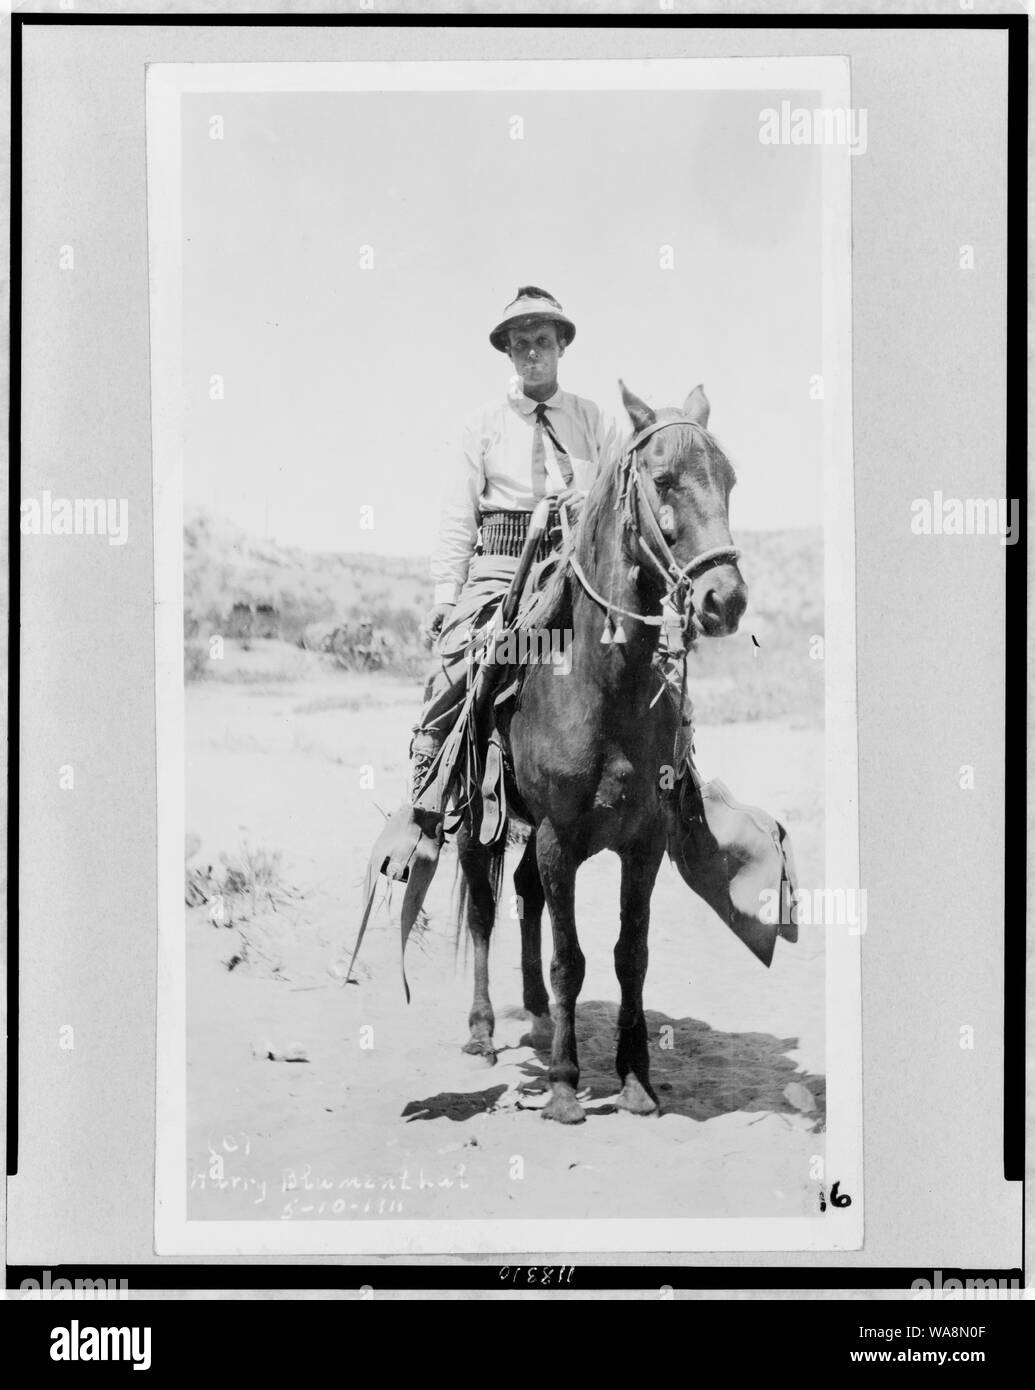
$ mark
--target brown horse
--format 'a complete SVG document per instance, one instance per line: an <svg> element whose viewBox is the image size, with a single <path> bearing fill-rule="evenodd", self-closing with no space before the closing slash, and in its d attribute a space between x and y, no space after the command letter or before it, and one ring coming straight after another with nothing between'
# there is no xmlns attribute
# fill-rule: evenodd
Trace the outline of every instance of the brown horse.
<svg viewBox="0 0 1035 1390"><path fill-rule="evenodd" d="M574 890L577 867L604 848L621 859L620 929L613 956L621 991L616 1067L622 1090L617 1105L636 1114L654 1113L659 1105L651 1085L643 998L651 894L666 847L670 812L664 800L665 771L678 759L681 713L678 700L657 697L662 683L655 662L665 597L680 616L686 635L722 636L734 632L746 606L746 590L728 528L728 501L735 479L732 467L707 429L709 405L701 386L694 389L681 409L652 410L622 385L623 399L635 431L628 448L600 471L584 506L572 550L558 570L549 604L551 630L571 632L571 668L561 677L549 665L528 665L508 730L513 767L510 803L534 828L514 877L521 923L524 1008L534 1017L533 1038L541 1042L553 1027L546 1118L574 1124L586 1119L577 1097L579 1073L574 1014L586 966L575 923ZM469 823L458 834L458 859L465 881L466 921L474 943L475 984L467 1051L494 1061L494 1016L489 996L488 954L502 867L502 851L483 847ZM553 1020L541 969L541 914L547 904L553 929Z"/></svg>

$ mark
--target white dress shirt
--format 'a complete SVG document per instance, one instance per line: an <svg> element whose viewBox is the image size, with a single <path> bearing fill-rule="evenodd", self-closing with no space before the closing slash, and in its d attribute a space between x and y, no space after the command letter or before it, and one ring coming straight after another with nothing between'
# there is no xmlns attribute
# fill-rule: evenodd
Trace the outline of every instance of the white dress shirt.
<svg viewBox="0 0 1035 1390"><path fill-rule="evenodd" d="M435 604L454 603L467 577L482 515L492 511L533 511L536 501L533 490L532 463L538 402L513 389L504 401L484 407L464 428L460 463L442 510L438 542L431 564ZM595 403L560 389L546 401L549 422L569 456L574 475L572 486L586 492L590 486L614 432ZM546 493L553 496L566 488L549 435L542 429L547 476Z"/></svg>

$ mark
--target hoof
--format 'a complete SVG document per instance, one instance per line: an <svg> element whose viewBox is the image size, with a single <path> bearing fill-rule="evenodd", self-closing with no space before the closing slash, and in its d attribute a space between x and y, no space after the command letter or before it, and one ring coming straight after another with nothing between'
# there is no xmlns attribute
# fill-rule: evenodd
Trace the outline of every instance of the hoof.
<svg viewBox="0 0 1035 1390"><path fill-rule="evenodd" d="M626 1080L622 1090L615 1103L617 1108L638 1115L658 1114L660 1108L658 1103L635 1077L630 1075Z"/></svg>
<svg viewBox="0 0 1035 1390"><path fill-rule="evenodd" d="M541 1113L544 1119L554 1120L563 1124L576 1124L584 1122L586 1118L585 1112L571 1091L563 1091L559 1093L555 1090Z"/></svg>
<svg viewBox="0 0 1035 1390"><path fill-rule="evenodd" d="M469 1055L482 1057L487 1065L491 1066L496 1064L497 1060L496 1052L491 1039L477 1038L472 1037L462 1048L462 1052Z"/></svg>

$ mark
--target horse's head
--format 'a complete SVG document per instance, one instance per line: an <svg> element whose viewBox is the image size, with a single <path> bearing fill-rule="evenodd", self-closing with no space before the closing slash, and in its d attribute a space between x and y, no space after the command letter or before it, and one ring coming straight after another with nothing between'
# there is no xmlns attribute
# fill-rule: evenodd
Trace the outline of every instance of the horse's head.
<svg viewBox="0 0 1035 1390"><path fill-rule="evenodd" d="M630 486L641 548L653 581L670 592L677 606L689 600L697 627L707 636L723 636L735 632L747 602L747 588L737 566L728 520L729 495L736 480L733 468L708 431L709 403L701 386L695 387L680 410L668 407L654 411L620 382L623 399L636 433L630 445Z"/></svg>

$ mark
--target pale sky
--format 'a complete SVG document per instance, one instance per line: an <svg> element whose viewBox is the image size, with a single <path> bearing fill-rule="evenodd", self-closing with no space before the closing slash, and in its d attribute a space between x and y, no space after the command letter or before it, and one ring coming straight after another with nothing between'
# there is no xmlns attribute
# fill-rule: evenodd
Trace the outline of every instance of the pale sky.
<svg viewBox="0 0 1035 1390"><path fill-rule="evenodd" d="M654 405L677 404L701 381L712 404L711 425L739 472L730 512L734 530L819 525L822 521L822 406L809 397L809 378L822 370L820 149L760 144L758 111L783 99L812 106L815 93L362 93L187 96L183 98L185 495L254 534L310 550L428 553L433 547L440 503L466 417L506 391L512 367L486 339L520 284L542 285L560 300L579 332L561 364L560 383L622 419L617 377ZM209 139L209 117L215 110L225 118L224 140ZM212 374L225 378L225 400L207 398ZM374 531L360 529L360 506L374 506ZM363 245L373 247L374 269L359 268ZM659 268L662 246L672 247L674 269ZM524 119L524 139L510 139L514 114Z"/></svg>

